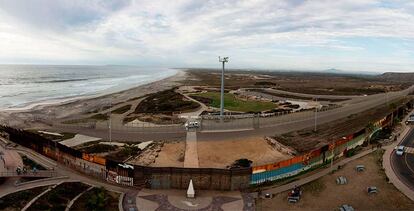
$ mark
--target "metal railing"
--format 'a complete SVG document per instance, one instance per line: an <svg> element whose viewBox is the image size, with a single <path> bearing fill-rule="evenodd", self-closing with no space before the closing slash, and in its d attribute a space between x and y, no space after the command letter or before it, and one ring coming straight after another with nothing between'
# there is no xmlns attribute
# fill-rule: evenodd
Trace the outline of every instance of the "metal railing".
<svg viewBox="0 0 414 211"><path fill-rule="evenodd" d="M0 177L54 177L57 175L56 171L46 170L38 170L36 171L28 171L24 172L10 171L4 171L0 172Z"/></svg>

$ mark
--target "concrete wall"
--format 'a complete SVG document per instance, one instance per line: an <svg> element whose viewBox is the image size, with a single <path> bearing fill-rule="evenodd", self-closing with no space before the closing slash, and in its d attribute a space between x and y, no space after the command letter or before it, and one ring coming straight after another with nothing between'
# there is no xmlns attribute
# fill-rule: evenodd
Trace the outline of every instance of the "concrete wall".
<svg viewBox="0 0 414 211"><path fill-rule="evenodd" d="M135 171L135 179L142 179L142 176L146 178L148 187L155 189L168 189L172 188L177 189L187 189L190 181L193 180L194 187L195 189L212 190L242 190L248 188L250 181L251 173L251 169L230 170L228 169L213 169L183 168L156 168L146 167L142 168L138 167Z"/></svg>

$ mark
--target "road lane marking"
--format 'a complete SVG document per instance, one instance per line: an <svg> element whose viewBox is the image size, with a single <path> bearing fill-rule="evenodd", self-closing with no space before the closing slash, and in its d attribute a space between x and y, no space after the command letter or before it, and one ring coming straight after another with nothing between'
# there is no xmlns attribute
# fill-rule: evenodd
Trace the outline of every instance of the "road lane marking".
<svg viewBox="0 0 414 211"><path fill-rule="evenodd" d="M405 150L403 150L407 153L414 154L414 148L412 147L405 147Z"/></svg>
<svg viewBox="0 0 414 211"><path fill-rule="evenodd" d="M405 153L404 158L406 165L411 172L412 173L414 174L414 170L412 169L408 163L407 158L407 153L406 155Z"/></svg>

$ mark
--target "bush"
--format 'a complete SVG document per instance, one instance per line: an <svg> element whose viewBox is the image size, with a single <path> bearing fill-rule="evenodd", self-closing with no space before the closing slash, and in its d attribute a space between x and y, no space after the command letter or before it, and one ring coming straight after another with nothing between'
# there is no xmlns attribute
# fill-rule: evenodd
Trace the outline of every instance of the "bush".
<svg viewBox="0 0 414 211"><path fill-rule="evenodd" d="M239 168L247 168L251 167L252 161L248 159L242 158L243 159L239 159L233 162L234 163L230 166L229 167L230 169Z"/></svg>
<svg viewBox="0 0 414 211"><path fill-rule="evenodd" d="M165 114L171 114L174 112L179 112L196 109L200 107L200 105L193 101L187 100L184 96L179 93L175 92L175 88L155 93L150 95L140 103L138 105L134 113Z"/></svg>
<svg viewBox="0 0 414 211"><path fill-rule="evenodd" d="M113 145L101 144L94 144L96 145L91 145L81 149L83 152L88 153L100 153L112 151L116 150L118 147Z"/></svg>
<svg viewBox="0 0 414 211"><path fill-rule="evenodd" d="M125 146L123 149L115 153L109 154L111 155L106 156L106 158L111 159L122 162L126 159L131 156L135 156L139 154L141 151L141 149L139 147L135 146Z"/></svg>
<svg viewBox="0 0 414 211"><path fill-rule="evenodd" d="M46 170L46 168L45 168L39 164L28 158L27 156L23 155L24 156L20 156L22 157L23 165L29 167L31 169L35 168L39 170Z"/></svg>
<svg viewBox="0 0 414 211"><path fill-rule="evenodd" d="M117 109L112 111L112 113L117 114L122 114L130 110L131 106L130 104L123 106Z"/></svg>
<svg viewBox="0 0 414 211"><path fill-rule="evenodd" d="M94 211L98 211L105 210L106 205L108 204L109 198L109 197L106 190L102 187L100 188L94 189L94 191L89 195L90 197L87 201L86 206L88 210Z"/></svg>

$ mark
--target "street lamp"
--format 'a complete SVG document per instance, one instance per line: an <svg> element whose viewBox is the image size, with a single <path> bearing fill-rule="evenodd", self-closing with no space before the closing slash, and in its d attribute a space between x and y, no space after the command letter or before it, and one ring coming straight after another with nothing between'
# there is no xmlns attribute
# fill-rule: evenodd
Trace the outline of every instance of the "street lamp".
<svg viewBox="0 0 414 211"><path fill-rule="evenodd" d="M219 62L223 63L222 64L222 68L221 83L221 88L220 105L220 116L222 119L224 112L224 77L225 63L227 63L229 58L230 57L222 57L224 58L219 57Z"/></svg>

